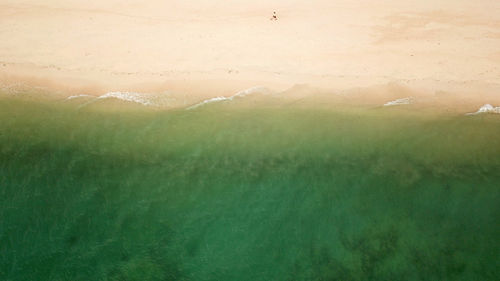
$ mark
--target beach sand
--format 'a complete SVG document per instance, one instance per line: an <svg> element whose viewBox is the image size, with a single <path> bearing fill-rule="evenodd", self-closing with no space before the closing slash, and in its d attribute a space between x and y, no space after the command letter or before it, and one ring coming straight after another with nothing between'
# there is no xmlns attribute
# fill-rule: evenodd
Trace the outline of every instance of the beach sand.
<svg viewBox="0 0 500 281"><path fill-rule="evenodd" d="M235 1L147 1L88 1L36 0L20 1L0 0L0 81L3 88L17 83L60 90L61 95L86 94L103 94L109 91L171 92L190 103L217 96L229 96L241 90L254 86L265 86L279 91L301 84L340 91L394 84L431 95L440 92L454 93L455 100L467 103L494 103L500 94L500 2L492 0L470 1L396 1L392 0L370 1ZM277 11L278 21L270 21L273 11ZM388 99L383 97L377 103Z"/></svg>

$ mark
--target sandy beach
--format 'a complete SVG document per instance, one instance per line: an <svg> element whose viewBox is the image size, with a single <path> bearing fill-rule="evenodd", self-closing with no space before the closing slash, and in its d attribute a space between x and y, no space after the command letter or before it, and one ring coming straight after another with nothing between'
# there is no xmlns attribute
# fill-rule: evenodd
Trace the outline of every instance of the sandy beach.
<svg viewBox="0 0 500 281"><path fill-rule="evenodd" d="M0 280L13 281L97 280L108 281L272 281L500 280L500 0L146 0L0 0Z"/></svg>
<svg viewBox="0 0 500 281"><path fill-rule="evenodd" d="M193 101L216 96L227 96L243 89L259 85L282 91L297 84L340 90L381 85L393 83L432 94L441 91L465 94L469 98L486 95L494 98L500 94L500 2L494 0L468 1L396 1L392 0L370 1L259 1L148 1L90 1L34 0L22 1L0 0L0 80L3 87L17 83L61 89L68 95L76 93L102 94L107 91L173 92L188 97ZM279 20L269 20L274 10Z"/></svg>

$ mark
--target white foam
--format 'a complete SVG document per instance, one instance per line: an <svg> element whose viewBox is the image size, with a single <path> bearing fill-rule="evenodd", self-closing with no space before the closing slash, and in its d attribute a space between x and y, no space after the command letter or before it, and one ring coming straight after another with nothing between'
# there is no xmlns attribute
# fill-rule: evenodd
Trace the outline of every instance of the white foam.
<svg viewBox="0 0 500 281"><path fill-rule="evenodd" d="M93 97L95 96L85 94L81 94L79 95L75 95L67 97L65 100L71 100L76 98L87 97Z"/></svg>
<svg viewBox="0 0 500 281"><path fill-rule="evenodd" d="M500 114L500 107L495 107L490 104L485 104L477 111L473 113L468 113L465 115L475 115L485 113L493 113Z"/></svg>
<svg viewBox="0 0 500 281"><path fill-rule="evenodd" d="M134 92L109 92L105 94L98 97L96 98L99 99L104 99L113 98L130 102L133 102L148 106L152 106L155 105L154 103L148 95Z"/></svg>
<svg viewBox="0 0 500 281"><path fill-rule="evenodd" d="M100 100L107 99L116 99L131 102L137 103L146 106L161 106L162 104L160 96L151 94L147 94L134 92L122 92L117 91L113 92L109 92L105 94L98 96L91 100L79 106L81 108ZM82 97L93 97L95 96L88 95L82 94L84 95L70 96L66 100Z"/></svg>
<svg viewBox="0 0 500 281"><path fill-rule="evenodd" d="M222 96L211 98L186 108L186 110L191 110L210 103L222 101L230 101L234 99L235 98L242 97L255 93L268 93L269 91L266 87L257 86L244 90L240 91L233 95L228 97Z"/></svg>
<svg viewBox="0 0 500 281"><path fill-rule="evenodd" d="M211 103L221 101L232 100L231 97L230 97L218 96L220 97L216 97L205 100L199 103L186 108L186 110L189 110L194 109L201 106Z"/></svg>
<svg viewBox="0 0 500 281"><path fill-rule="evenodd" d="M239 92L230 97L230 99L232 99L236 97L242 97L250 94L259 93L268 93L269 91L269 89L260 86L256 86Z"/></svg>
<svg viewBox="0 0 500 281"><path fill-rule="evenodd" d="M407 98L402 98L394 100L395 101L390 101L384 104L384 106L390 106L403 105L407 105L413 103L413 98L411 97L405 97Z"/></svg>

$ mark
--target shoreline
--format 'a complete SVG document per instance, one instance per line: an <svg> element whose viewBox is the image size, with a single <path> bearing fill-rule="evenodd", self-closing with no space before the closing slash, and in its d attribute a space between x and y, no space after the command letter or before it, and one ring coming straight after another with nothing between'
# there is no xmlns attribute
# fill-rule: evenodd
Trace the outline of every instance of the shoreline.
<svg viewBox="0 0 500 281"><path fill-rule="evenodd" d="M104 85L88 80L61 77L57 80L52 80L46 77L9 75L0 71L0 96L22 97L24 93L30 93L23 98L40 100L69 101L75 102L80 97L92 100L100 100L111 98L164 110L177 109L188 109L215 102L224 101L241 100L255 89L257 94L263 94L258 89L262 90L266 95L270 93L279 98L279 103L286 105L294 104L307 106L327 108L330 106L393 107L424 110L430 110L436 112L472 115L486 105L491 105L495 114L500 103L500 85L492 83L483 83L471 81L459 83L432 81L416 81L412 83L408 81L395 81L373 85L352 87L318 87L314 84L300 83L287 85L283 83L229 80L216 79L210 80L169 80L146 83L116 83L120 86Z"/></svg>

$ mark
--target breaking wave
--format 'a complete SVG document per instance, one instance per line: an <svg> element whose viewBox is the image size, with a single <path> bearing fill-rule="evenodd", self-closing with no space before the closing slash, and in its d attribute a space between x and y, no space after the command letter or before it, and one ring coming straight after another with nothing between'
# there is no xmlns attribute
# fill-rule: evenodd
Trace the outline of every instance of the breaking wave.
<svg viewBox="0 0 500 281"><path fill-rule="evenodd" d="M96 102L100 100L111 99L115 99L128 102L131 102L146 106L154 106L156 107L169 105L175 102L175 98L170 97L169 93L158 94L154 94L131 92L125 92L116 91L112 92L108 92L104 94L99 96L95 96L86 94L75 95L67 97L65 100L66 101L83 98L93 98L78 107L83 107Z"/></svg>
<svg viewBox="0 0 500 281"><path fill-rule="evenodd" d="M156 105L151 99L151 98L148 94L144 94L133 92L109 92L105 94L98 97L97 99L104 99L113 98L125 101L138 103L143 105L150 106Z"/></svg>
<svg viewBox="0 0 500 281"><path fill-rule="evenodd" d="M388 106L405 105L412 104L413 102L413 98L411 97L405 97L407 98L402 98L391 101L388 102L384 104L384 106Z"/></svg>
<svg viewBox="0 0 500 281"><path fill-rule="evenodd" d="M468 113L465 115L475 115L485 113L495 113L500 114L500 107L495 107L490 104L486 104L481 107L480 107L478 111L472 113Z"/></svg>
<svg viewBox="0 0 500 281"><path fill-rule="evenodd" d="M116 91L112 92L108 92L99 96L95 96L87 94L72 95L66 98L65 101L87 98L92 98L78 107L84 107L100 100L110 99L114 99L141 104L141 105L158 107L172 105L176 104L180 105L181 103L167 93L159 94L155 94L132 92L125 92ZM262 87L253 87L248 89L240 91L230 97L221 96L208 99L186 108L187 109L193 109L210 103L222 101L229 101L241 97L256 93L268 93L272 92L268 88Z"/></svg>
<svg viewBox="0 0 500 281"><path fill-rule="evenodd" d="M88 97L96 97L94 96L85 94L82 94L78 95L73 95L66 98L65 100L71 100L79 98Z"/></svg>
<svg viewBox="0 0 500 281"><path fill-rule="evenodd" d="M187 107L186 110L191 110L210 103L224 101L230 101L236 98L245 96L256 93L269 93L270 91L269 89L264 87L258 86L244 90L240 91L233 95L228 97L221 96L208 99L191 106Z"/></svg>

